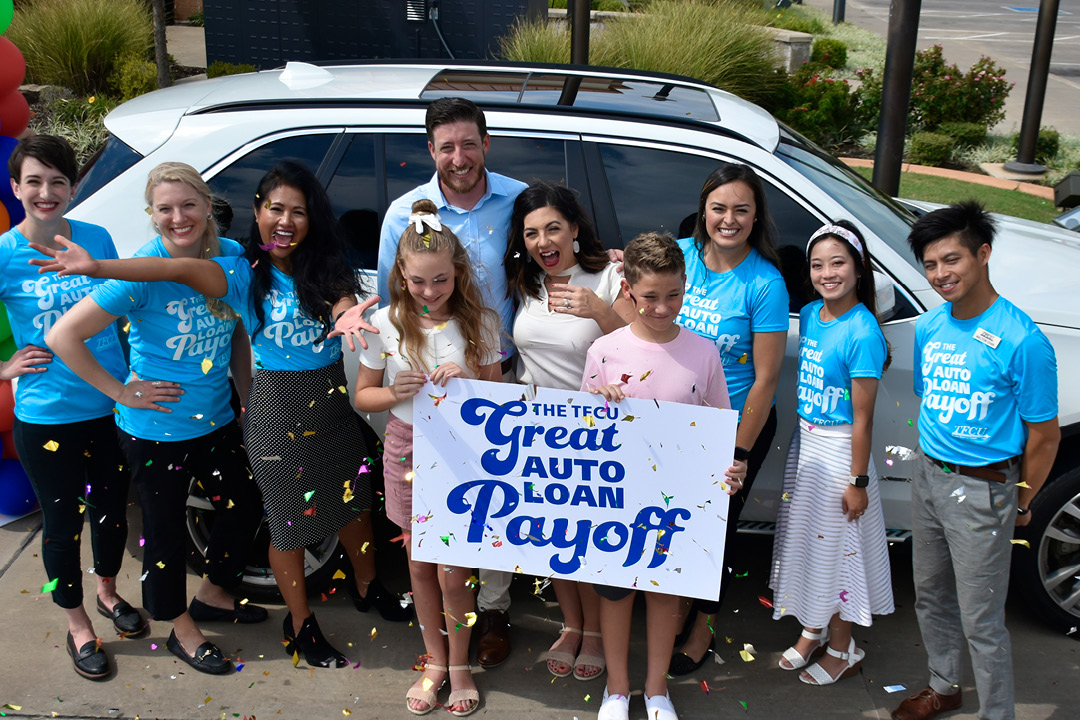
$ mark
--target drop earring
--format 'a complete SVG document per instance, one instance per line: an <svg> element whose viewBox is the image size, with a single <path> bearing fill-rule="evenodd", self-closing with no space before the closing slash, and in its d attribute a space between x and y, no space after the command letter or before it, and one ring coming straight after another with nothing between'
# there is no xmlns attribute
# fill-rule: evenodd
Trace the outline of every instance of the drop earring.
<svg viewBox="0 0 1080 720"><path fill-rule="evenodd" d="M572 250L574 254L580 253L580 242L575 237L572 244Z"/></svg>

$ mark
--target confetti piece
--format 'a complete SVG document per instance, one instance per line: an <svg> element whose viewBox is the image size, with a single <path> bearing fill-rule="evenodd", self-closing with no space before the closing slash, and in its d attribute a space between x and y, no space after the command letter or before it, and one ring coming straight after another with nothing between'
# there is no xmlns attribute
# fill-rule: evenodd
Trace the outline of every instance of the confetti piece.
<svg viewBox="0 0 1080 720"><path fill-rule="evenodd" d="M748 710L748 703L745 701L741 701L740 699L739 704L742 706L744 710Z"/></svg>
<svg viewBox="0 0 1080 720"><path fill-rule="evenodd" d="M316 507L312 507L307 509L302 512L303 515L311 517L316 515L317 511Z"/></svg>
<svg viewBox="0 0 1080 720"><path fill-rule="evenodd" d="M371 543L366 541L367 542L364 542L361 548L361 554L366 554L367 550Z"/></svg>
<svg viewBox="0 0 1080 720"><path fill-rule="evenodd" d="M209 358L204 358L201 363L201 368L204 375L208 373L213 367L213 361Z"/></svg>
<svg viewBox="0 0 1080 720"><path fill-rule="evenodd" d="M900 692L906 690L906 687L902 685L890 685L883 688L887 693L893 693Z"/></svg>
<svg viewBox="0 0 1080 720"><path fill-rule="evenodd" d="M589 427L595 427L595 422L592 416L585 416L585 424Z"/></svg>
<svg viewBox="0 0 1080 720"><path fill-rule="evenodd" d="M303 494L305 502L310 502L311 499L315 493L314 489L309 491L307 491Z"/></svg>
<svg viewBox="0 0 1080 720"><path fill-rule="evenodd" d="M292 661L293 667L295 668L298 666L299 662L299 657L298 652L294 650Z"/></svg>
<svg viewBox="0 0 1080 720"><path fill-rule="evenodd" d="M844 400L846 401L850 401L851 397L849 388L845 388L844 391Z"/></svg>
<svg viewBox="0 0 1080 720"><path fill-rule="evenodd" d="M1015 485L1019 488L1025 488L1030 489L1030 485L1023 481L1020 481Z"/></svg>
<svg viewBox="0 0 1080 720"><path fill-rule="evenodd" d="M846 590L842 590L839 594L839 599L843 602L847 602L847 596L849 595L849 591Z"/></svg>
<svg viewBox="0 0 1080 720"><path fill-rule="evenodd" d="M648 376L652 374L652 370L648 370L650 371L646 371L643 375L641 375L639 379L640 381L644 381Z"/></svg>
<svg viewBox="0 0 1080 720"><path fill-rule="evenodd" d="M769 599L764 596L759 596L758 599L759 603L765 607L771 609L773 608L773 603Z"/></svg>
<svg viewBox="0 0 1080 720"><path fill-rule="evenodd" d="M701 682L701 688L703 692L707 695L710 693L710 689L708 684L707 681L703 680Z"/></svg>
<svg viewBox="0 0 1080 720"><path fill-rule="evenodd" d="M665 505L669 507L670 501L675 496L671 495L668 495L661 491L661 494L664 501ZM654 468L655 470L655 465Z"/></svg>
<svg viewBox="0 0 1080 720"><path fill-rule="evenodd" d="M377 629L373 627L370 632L370 641L374 641L377 637L378 633Z"/></svg>
<svg viewBox="0 0 1080 720"><path fill-rule="evenodd" d="M51 452L55 452L59 449L59 444L54 440L48 440L43 446L43 448Z"/></svg>
<svg viewBox="0 0 1080 720"><path fill-rule="evenodd" d="M1015 545L1020 545L1030 549L1030 541L1023 539L1011 539L1010 542Z"/></svg>
<svg viewBox="0 0 1080 720"><path fill-rule="evenodd" d="M591 698L591 696L590 694L586 694L584 698L585 702L589 702Z"/></svg>
<svg viewBox="0 0 1080 720"><path fill-rule="evenodd" d="M2 707L15 711L21 711L22 709L22 705L6 704Z"/></svg>
<svg viewBox="0 0 1080 720"><path fill-rule="evenodd" d="M751 662L755 660L754 656L750 652L746 650L740 650L740 656L744 662Z"/></svg>
<svg viewBox="0 0 1080 720"><path fill-rule="evenodd" d="M464 626L471 628L476 622L477 618L477 614L474 612L467 612L464 617L465 621Z"/></svg>
<svg viewBox="0 0 1080 720"><path fill-rule="evenodd" d="M781 497L782 501L786 502L790 502L791 498L789 493L788 492L784 492Z"/></svg>
<svg viewBox="0 0 1080 720"><path fill-rule="evenodd" d="M747 363L748 359L748 353L744 353L738 358L737 362L744 365Z"/></svg>
<svg viewBox="0 0 1080 720"><path fill-rule="evenodd" d="M162 561L157 561L156 566L160 569L164 569L166 564Z"/></svg>
<svg viewBox="0 0 1080 720"><path fill-rule="evenodd" d="M51 592L55 590L58 584L58 578L55 578L50 581L42 586L41 592L43 593Z"/></svg>
<svg viewBox="0 0 1080 720"><path fill-rule="evenodd" d="M908 427L912 427L914 426L914 422L913 420L909 418L906 423L910 426Z"/></svg>
<svg viewBox="0 0 1080 720"><path fill-rule="evenodd" d="M351 710L347 709L349 708L344 708L342 711L343 715L347 716L352 714Z"/></svg>
<svg viewBox="0 0 1080 720"><path fill-rule="evenodd" d="M346 575L341 569L337 569L332 576L332 580L337 580L346 579Z"/></svg>

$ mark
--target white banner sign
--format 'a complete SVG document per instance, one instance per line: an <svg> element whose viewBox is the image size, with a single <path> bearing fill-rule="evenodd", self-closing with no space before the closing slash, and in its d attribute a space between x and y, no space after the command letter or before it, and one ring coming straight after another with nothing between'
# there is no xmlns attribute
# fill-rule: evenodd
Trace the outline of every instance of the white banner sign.
<svg viewBox="0 0 1080 720"><path fill-rule="evenodd" d="M414 456L412 542L414 559L451 565L512 571L715 600L721 583L728 502L724 473L732 459L737 419L735 411L637 399L608 405L600 395L454 378L444 389L428 384L414 400Z"/></svg>

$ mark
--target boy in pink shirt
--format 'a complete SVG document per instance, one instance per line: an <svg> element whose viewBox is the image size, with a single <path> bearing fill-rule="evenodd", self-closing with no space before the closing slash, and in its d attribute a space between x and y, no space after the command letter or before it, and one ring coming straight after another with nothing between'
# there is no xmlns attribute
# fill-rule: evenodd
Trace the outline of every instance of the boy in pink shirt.
<svg viewBox="0 0 1080 720"><path fill-rule="evenodd" d="M719 352L712 342L674 324L682 305L686 282L684 255L675 241L668 235L645 232L625 246L623 292L636 311L634 322L596 340L588 352L581 390L603 395L607 401L616 403L626 397L651 399L721 408L731 408ZM630 687L628 657L634 590L596 585L601 598L601 628L609 677L597 720L628 720ZM667 671L679 622L680 597L656 592L647 592L648 659L645 686L645 703L649 720L678 720L667 690ZM729 495L738 491L746 474L746 462L733 460L726 473Z"/></svg>

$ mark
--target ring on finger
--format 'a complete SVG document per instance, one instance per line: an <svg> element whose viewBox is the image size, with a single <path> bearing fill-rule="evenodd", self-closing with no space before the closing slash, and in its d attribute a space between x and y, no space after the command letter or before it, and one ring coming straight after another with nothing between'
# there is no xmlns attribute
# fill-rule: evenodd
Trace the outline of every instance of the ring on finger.
<svg viewBox="0 0 1080 720"><path fill-rule="evenodd" d="M141 398L143 395L144 394L140 391L136 391L133 395L137 398Z"/></svg>
<svg viewBox="0 0 1080 720"><path fill-rule="evenodd" d="M567 298L565 301L565 306L567 309L571 308L571 303L570 299Z"/></svg>
<svg viewBox="0 0 1080 720"><path fill-rule="evenodd" d="M160 387L162 383L161 381L152 381L151 384L154 387Z"/></svg>

